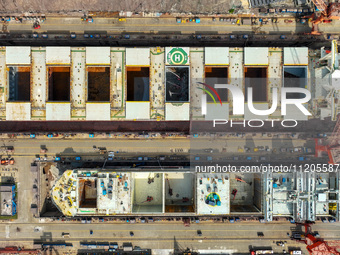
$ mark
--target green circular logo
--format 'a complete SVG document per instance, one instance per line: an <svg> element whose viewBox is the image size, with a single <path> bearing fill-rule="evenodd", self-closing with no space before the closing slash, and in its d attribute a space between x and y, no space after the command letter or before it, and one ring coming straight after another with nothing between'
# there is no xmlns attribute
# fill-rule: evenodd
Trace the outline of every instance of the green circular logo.
<svg viewBox="0 0 340 255"><path fill-rule="evenodd" d="M221 199L219 194L215 192L212 192L208 194L205 199L206 204L208 204L208 205L213 207L218 206L222 205L221 204Z"/></svg>
<svg viewBox="0 0 340 255"><path fill-rule="evenodd" d="M174 49L170 50L167 56L167 61L169 64L176 65L183 65L187 63L188 61L188 56L186 52L181 48L172 48Z"/></svg>

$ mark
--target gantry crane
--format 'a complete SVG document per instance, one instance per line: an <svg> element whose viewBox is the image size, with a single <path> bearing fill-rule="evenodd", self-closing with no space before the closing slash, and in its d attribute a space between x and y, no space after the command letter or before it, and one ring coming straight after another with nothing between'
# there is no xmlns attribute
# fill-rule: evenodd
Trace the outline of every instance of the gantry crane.
<svg viewBox="0 0 340 255"><path fill-rule="evenodd" d="M329 5L323 0L312 0L314 4L320 13L318 16L315 12L310 16L304 18L311 18L312 20L312 29L311 34L315 35L319 35L321 34L318 30L318 24L324 21L330 21L334 19L340 19L340 15L339 13L340 7L340 3L330 3Z"/></svg>
<svg viewBox="0 0 340 255"><path fill-rule="evenodd" d="M340 255L340 253L338 249L340 248L339 244L334 244L336 245L331 247L326 241L325 241L321 238L317 238L315 234L314 235L311 228L312 222L306 222L304 223L297 223L297 225L304 226L305 230L303 234L302 235L298 235L293 232L292 239L302 243L305 243L307 245L307 249L310 255Z"/></svg>

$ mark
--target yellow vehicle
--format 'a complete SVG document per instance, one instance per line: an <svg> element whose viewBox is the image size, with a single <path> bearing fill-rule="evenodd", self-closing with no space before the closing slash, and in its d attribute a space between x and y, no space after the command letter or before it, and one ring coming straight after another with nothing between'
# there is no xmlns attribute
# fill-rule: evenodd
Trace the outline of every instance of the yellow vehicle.
<svg viewBox="0 0 340 255"><path fill-rule="evenodd" d="M119 18L119 22L126 22L126 18Z"/></svg>
<svg viewBox="0 0 340 255"><path fill-rule="evenodd" d="M236 24L239 25L240 25L240 19L237 19L237 20Z"/></svg>
<svg viewBox="0 0 340 255"><path fill-rule="evenodd" d="M329 210L331 210L335 211L337 208L337 204L335 203L329 203Z"/></svg>

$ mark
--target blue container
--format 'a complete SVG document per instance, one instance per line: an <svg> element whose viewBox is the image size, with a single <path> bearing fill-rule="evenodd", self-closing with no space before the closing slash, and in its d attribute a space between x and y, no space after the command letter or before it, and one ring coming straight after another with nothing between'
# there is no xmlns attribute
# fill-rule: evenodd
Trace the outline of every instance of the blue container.
<svg viewBox="0 0 340 255"><path fill-rule="evenodd" d="M218 197L215 193L213 196L215 200L219 198Z"/></svg>
<svg viewBox="0 0 340 255"><path fill-rule="evenodd" d="M217 206L221 206L221 201L217 201Z"/></svg>
<svg viewBox="0 0 340 255"><path fill-rule="evenodd" d="M286 178L282 178L282 181L283 183L286 182Z"/></svg>
<svg viewBox="0 0 340 255"><path fill-rule="evenodd" d="M279 186L275 183L273 183L273 188L277 188Z"/></svg>

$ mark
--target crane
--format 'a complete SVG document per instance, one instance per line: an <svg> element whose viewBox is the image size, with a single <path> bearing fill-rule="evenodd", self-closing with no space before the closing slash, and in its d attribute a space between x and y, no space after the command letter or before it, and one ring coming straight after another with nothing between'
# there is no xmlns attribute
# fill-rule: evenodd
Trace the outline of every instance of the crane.
<svg viewBox="0 0 340 255"><path fill-rule="evenodd" d="M305 229L303 234L295 232L292 233L291 239L299 242L304 243L307 245L307 249L310 255L340 255L340 253L338 250L340 247L340 245L336 243L335 242L335 246L331 246L325 241L321 238L316 237L315 233L312 232L311 225L315 223L312 222L306 222L302 223L297 223L297 226L303 226Z"/></svg>
<svg viewBox="0 0 340 255"><path fill-rule="evenodd" d="M310 16L304 17L307 18L312 18L312 29L311 34L315 35L319 35L321 34L318 30L318 24L324 21L330 21L334 19L340 19L340 15L339 13L340 7L340 3L330 3L329 5L323 0L312 0L314 4L320 13L317 17L315 12Z"/></svg>

